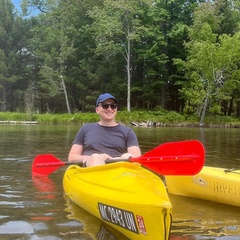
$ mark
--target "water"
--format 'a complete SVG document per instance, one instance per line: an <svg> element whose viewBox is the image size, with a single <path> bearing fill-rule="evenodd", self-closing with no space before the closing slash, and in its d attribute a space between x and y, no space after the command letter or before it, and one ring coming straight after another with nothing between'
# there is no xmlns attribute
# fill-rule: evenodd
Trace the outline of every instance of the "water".
<svg viewBox="0 0 240 240"><path fill-rule="evenodd" d="M62 179L65 167L60 168L48 177L38 178L31 175L31 167L34 157L40 154L51 153L61 160L66 161L72 140L79 128L78 126L51 126L29 125L0 125L0 132L1 136L0 147L0 239L11 239L30 240L47 239L51 240L66 239L97 239L105 240L114 239L127 239L121 234L106 226L102 222L78 207L64 196L62 188ZM169 195L173 208L173 222L171 240L225 239L234 240L240 238L240 213L239 208L196 199ZM170 141L179 141L193 139L199 140L204 144L206 151L206 165L210 166L231 168L235 167L239 169L240 157L239 153L240 135L239 129L210 129L188 128L134 128L139 140L143 154L162 143Z"/></svg>

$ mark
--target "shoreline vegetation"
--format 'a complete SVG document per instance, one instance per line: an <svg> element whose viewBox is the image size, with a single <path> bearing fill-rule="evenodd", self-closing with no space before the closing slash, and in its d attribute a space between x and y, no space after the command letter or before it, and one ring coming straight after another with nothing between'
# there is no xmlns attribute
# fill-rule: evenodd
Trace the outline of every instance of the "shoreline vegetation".
<svg viewBox="0 0 240 240"><path fill-rule="evenodd" d="M116 120L120 123L137 127L210 127L233 128L240 128L240 118L225 116L216 115L214 116L206 116L205 118L204 125L200 126L199 121L201 120L197 117L192 115L183 115L173 111L172 112L164 111L140 111L136 110L131 112L123 111L118 111L118 116L117 114ZM32 114L13 112L0 112L0 124L30 124L53 125L81 125L88 122L98 122L98 115L95 113L89 113L59 114L48 113L44 114Z"/></svg>

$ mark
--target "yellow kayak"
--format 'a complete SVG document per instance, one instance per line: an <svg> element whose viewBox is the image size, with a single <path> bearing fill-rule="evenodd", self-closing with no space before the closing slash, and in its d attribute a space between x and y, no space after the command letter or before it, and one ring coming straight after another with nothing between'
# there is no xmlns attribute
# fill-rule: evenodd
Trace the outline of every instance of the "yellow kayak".
<svg viewBox="0 0 240 240"><path fill-rule="evenodd" d="M165 176L168 192L176 195L180 195L185 196L207 200L230 205L240 207L240 170L227 170L229 169L210 167L204 166L202 170L197 175L191 176Z"/></svg>
<svg viewBox="0 0 240 240"><path fill-rule="evenodd" d="M155 240L169 240L172 217L172 206L169 200L166 188L161 179L153 173L143 168L137 163L118 162L101 166L84 168L74 165L70 166L65 172L63 182L63 187L66 194L72 201L85 210L120 232L132 240L142 240L146 239Z"/></svg>

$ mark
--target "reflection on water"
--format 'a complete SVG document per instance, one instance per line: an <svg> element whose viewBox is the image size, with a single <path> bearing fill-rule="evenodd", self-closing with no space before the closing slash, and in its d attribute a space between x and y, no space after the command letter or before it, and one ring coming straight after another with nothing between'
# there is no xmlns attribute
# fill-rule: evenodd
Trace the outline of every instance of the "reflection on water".
<svg viewBox="0 0 240 240"><path fill-rule="evenodd" d="M216 237L220 237L233 236L240 236L240 212L238 207L234 207L222 204L215 203L208 201L172 195L173 194L169 194L170 200L173 206L173 220L172 235L196 236L191 239L203 239L204 236L214 236L214 239L219 239Z"/></svg>
<svg viewBox="0 0 240 240"><path fill-rule="evenodd" d="M32 179L33 187L37 189L37 193L36 198L51 198L51 199L56 197L54 194L56 187L52 180L47 176L42 175L32 174Z"/></svg>
<svg viewBox="0 0 240 240"><path fill-rule="evenodd" d="M117 232L103 225L101 221L79 208L63 195L62 180L65 167L60 168L48 177L31 176L31 165L35 155L50 153L65 162L72 141L79 127L75 126L35 126L0 125L0 162L1 166L0 171L0 239L6 240L10 239L31 240L47 239L51 240L72 239L97 239L106 240L116 236L120 239L127 239ZM173 225L171 235L171 240L200 240L209 239L231 240L240 239L240 212L238 208L200 200L169 195L173 206ZM240 129L210 129L164 128L154 129L134 128L138 136L143 153L164 142L194 139L202 141L206 149L206 165L231 168L235 167L239 169L240 163L239 147L240 143Z"/></svg>
<svg viewBox="0 0 240 240"><path fill-rule="evenodd" d="M120 239L125 240L129 239L114 229L106 225L101 221L90 214L73 203L70 199L63 195L64 205L65 206L64 211L68 213L66 216L69 220L64 223L58 223L59 231L59 235L64 238L71 239L86 239L91 240L95 239L100 240L115 240ZM56 199L56 190L57 186L55 185L54 181L47 176L42 176L33 174L32 179L33 187L37 189L36 193L35 198L40 199ZM40 212L39 215L31 217L31 220L44 221L54 220L54 214L53 216L54 209L51 209L46 212Z"/></svg>
<svg viewBox="0 0 240 240"><path fill-rule="evenodd" d="M70 199L65 196L66 204L66 206L65 211L69 213L67 216L70 219L77 220L82 223L83 233L88 233L91 237L91 239L104 240L110 240L108 239L115 240L119 239L124 240L128 240L128 238L123 235L112 227L108 226L100 220L87 212L73 203Z"/></svg>

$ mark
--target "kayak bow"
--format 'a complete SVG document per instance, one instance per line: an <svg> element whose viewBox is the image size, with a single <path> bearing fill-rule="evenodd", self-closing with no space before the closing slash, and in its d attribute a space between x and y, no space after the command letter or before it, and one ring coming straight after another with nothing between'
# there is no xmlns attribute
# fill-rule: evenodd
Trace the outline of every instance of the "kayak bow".
<svg viewBox="0 0 240 240"><path fill-rule="evenodd" d="M140 164L134 164L123 162L122 162L87 168L82 168L78 166L71 166L66 170L63 181L63 187L66 194L69 198L79 206L104 222L122 233L132 240L149 240L158 239L165 240L169 239L172 217L172 206L169 200L165 186L162 181L158 176L142 167Z"/></svg>
<svg viewBox="0 0 240 240"><path fill-rule="evenodd" d="M240 207L240 170L230 170L222 168L204 166L202 170L197 175L193 176L165 176L168 192L177 195L181 195L206 200L235 206Z"/></svg>

